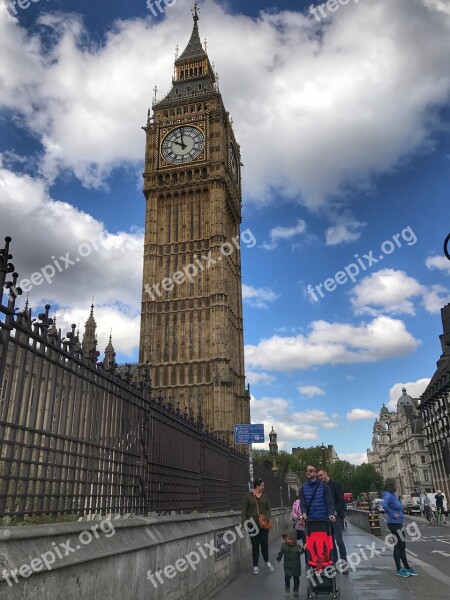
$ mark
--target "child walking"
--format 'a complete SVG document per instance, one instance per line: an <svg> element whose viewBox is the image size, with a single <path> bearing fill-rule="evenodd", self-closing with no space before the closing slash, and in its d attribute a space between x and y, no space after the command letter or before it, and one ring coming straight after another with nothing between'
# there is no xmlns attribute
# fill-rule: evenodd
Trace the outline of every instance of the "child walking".
<svg viewBox="0 0 450 600"><path fill-rule="evenodd" d="M285 591L286 593L290 593L290 580L293 579L293 596L299 596L299 582L301 571L300 555L302 551L297 544L297 540L293 532L287 531L282 537L284 541L277 556L277 562L280 562L284 556Z"/></svg>

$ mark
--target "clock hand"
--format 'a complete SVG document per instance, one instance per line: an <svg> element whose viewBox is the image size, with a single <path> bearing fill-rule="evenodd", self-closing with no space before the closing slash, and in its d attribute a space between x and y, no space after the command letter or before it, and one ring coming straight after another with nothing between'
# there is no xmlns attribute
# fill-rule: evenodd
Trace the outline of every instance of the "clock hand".
<svg viewBox="0 0 450 600"><path fill-rule="evenodd" d="M183 149L187 147L186 146L184 143L183 138L183 129L181 126L180 131L181 137L181 141L182 147Z"/></svg>

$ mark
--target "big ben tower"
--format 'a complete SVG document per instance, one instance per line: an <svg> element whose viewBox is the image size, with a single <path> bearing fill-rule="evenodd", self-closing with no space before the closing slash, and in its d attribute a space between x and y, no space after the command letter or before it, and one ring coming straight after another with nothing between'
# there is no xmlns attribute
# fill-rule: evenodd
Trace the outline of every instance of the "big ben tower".
<svg viewBox="0 0 450 600"><path fill-rule="evenodd" d="M204 422L208 428L233 441L234 423L249 423L249 394L245 388L243 344L240 239L241 205L240 153L229 116L225 108L209 58L201 43L198 26L199 15L197 5L193 11L194 27L185 51L176 59L171 91L161 100L153 103L153 114L146 125L146 152L144 174L144 192L146 204L142 309L140 340L140 364L150 362L154 390L180 406L181 411L196 412L201 405Z"/></svg>

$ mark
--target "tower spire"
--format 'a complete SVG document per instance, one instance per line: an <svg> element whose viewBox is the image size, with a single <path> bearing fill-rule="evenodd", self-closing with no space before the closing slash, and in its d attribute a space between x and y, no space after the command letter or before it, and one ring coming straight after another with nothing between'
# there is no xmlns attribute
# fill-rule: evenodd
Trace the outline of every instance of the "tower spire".
<svg viewBox="0 0 450 600"><path fill-rule="evenodd" d="M198 24L199 18L199 8L197 3L195 3L192 13L194 23L190 38L183 52L179 53L178 45L175 53L174 72L172 80L172 90L161 100L157 100L155 95L152 101L152 106L153 110L191 98L205 97L212 94L217 94L218 90L215 85L216 79L216 75L209 59L206 48L201 41Z"/></svg>
<svg viewBox="0 0 450 600"><path fill-rule="evenodd" d="M97 340L96 339L96 328L97 326L94 315L94 298L92 298L92 302L91 307L90 314L85 324L85 328L82 343L82 347L83 353L87 356L96 351Z"/></svg>
<svg viewBox="0 0 450 600"><path fill-rule="evenodd" d="M197 23L199 19L199 16L200 10L197 2L195 2L194 7L191 12L192 12L194 22Z"/></svg>
<svg viewBox="0 0 450 600"><path fill-rule="evenodd" d="M193 13L194 25L190 39L185 49L181 55L177 58L175 64L192 60L199 60L207 58L207 54L203 47L200 37L198 22L199 18L198 14L198 10L197 3L192 11Z"/></svg>

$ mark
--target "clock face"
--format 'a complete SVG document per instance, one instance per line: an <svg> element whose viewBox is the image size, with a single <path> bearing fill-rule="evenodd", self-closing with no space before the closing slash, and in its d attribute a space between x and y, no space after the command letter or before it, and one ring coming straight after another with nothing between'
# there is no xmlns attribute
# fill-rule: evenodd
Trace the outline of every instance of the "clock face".
<svg viewBox="0 0 450 600"><path fill-rule="evenodd" d="M162 155L166 161L172 164L183 164L195 160L201 153L204 149L204 137L202 132L197 128L190 126L183 126L172 130L167 134L163 140L161 149Z"/></svg>
<svg viewBox="0 0 450 600"><path fill-rule="evenodd" d="M236 183L238 182L239 174L236 155L233 145L230 142L229 149L229 153L228 151L230 164L231 174L233 179Z"/></svg>

